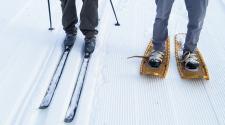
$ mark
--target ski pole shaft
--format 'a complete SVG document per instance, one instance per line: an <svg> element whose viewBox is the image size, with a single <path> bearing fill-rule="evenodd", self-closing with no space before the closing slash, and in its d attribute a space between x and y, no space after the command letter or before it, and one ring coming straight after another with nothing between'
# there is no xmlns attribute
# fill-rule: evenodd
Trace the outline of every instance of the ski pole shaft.
<svg viewBox="0 0 225 125"><path fill-rule="evenodd" d="M53 29L52 24L51 11L50 0L48 0L48 6L49 18L50 26L49 30L53 30L54 28Z"/></svg>
<svg viewBox="0 0 225 125"><path fill-rule="evenodd" d="M117 21L115 25L118 26L120 26L116 13L113 5L112 0L110 0L110 1L112 8L116 21Z"/></svg>

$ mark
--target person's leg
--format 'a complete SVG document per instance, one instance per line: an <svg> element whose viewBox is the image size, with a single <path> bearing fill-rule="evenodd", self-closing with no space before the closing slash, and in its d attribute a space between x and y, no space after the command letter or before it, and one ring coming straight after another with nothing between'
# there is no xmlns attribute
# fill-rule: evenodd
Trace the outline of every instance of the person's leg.
<svg viewBox="0 0 225 125"><path fill-rule="evenodd" d="M80 25L80 29L85 36L89 38L95 36L98 32L95 28L97 27L98 23L98 0L83 0L83 4L82 9L80 14L80 18L81 22Z"/></svg>
<svg viewBox="0 0 225 125"><path fill-rule="evenodd" d="M75 0L61 0L62 14L62 21L63 27L67 35L68 34L76 34L77 30L76 32L76 29L75 25L78 21L76 9Z"/></svg>
<svg viewBox="0 0 225 125"><path fill-rule="evenodd" d="M85 57L88 57L94 52L96 43L96 36L98 32L96 29L96 28L98 24L98 0L83 0L83 4L82 9L80 15L80 21L81 19L80 28L81 32L85 35L85 45L84 49Z"/></svg>
<svg viewBox="0 0 225 125"><path fill-rule="evenodd" d="M188 13L189 22L187 28L188 26L188 29L184 46L183 54L182 58L183 58L185 64L185 68L189 69L190 70L196 70L199 66L199 62L197 56L196 58L195 49L197 48L197 44L199 40L200 33L202 29L203 24L206 13L206 11L208 4L208 0L185 0L186 6Z"/></svg>
<svg viewBox="0 0 225 125"><path fill-rule="evenodd" d="M61 0L62 14L62 20L63 28L66 33L66 37L64 41L64 45L67 49L67 47L71 48L73 46L76 39L77 31L77 27L76 29L75 25L78 21L76 9L75 0Z"/></svg>
<svg viewBox="0 0 225 125"><path fill-rule="evenodd" d="M168 36L168 31L167 27L170 13L172 8L172 6L174 2L174 0L155 0L157 7L157 12L154 25L153 34L153 40L154 50L160 51L164 51L165 49L165 42Z"/></svg>
<svg viewBox="0 0 225 125"><path fill-rule="evenodd" d="M168 27L167 29L169 17L172 7L174 0L155 0L157 7L157 11L156 9L157 14L156 14L154 26L153 31L153 49L149 58L148 63L151 67L158 68L161 64L163 60L165 49L165 42L168 36Z"/></svg>
<svg viewBox="0 0 225 125"><path fill-rule="evenodd" d="M200 34L203 24L206 13L206 11L208 4L208 0L185 0L186 6L188 13L189 22L187 27L188 27L187 35L186 38L184 47L184 51L187 51L194 52L195 48L196 49Z"/></svg>

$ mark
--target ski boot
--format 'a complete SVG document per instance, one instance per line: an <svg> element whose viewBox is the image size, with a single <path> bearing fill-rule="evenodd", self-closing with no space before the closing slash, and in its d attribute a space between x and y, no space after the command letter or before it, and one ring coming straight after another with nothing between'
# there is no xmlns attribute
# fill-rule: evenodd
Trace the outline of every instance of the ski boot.
<svg viewBox="0 0 225 125"><path fill-rule="evenodd" d="M85 57L88 58L89 58L92 53L94 52L96 43L96 37L94 36L90 37L85 37L85 44L84 49Z"/></svg>
<svg viewBox="0 0 225 125"><path fill-rule="evenodd" d="M151 54L149 58L148 63L151 67L155 68L159 68L163 60L164 54L166 54L162 51L158 51L154 50L151 52Z"/></svg>
<svg viewBox="0 0 225 125"><path fill-rule="evenodd" d="M199 65L198 58L197 58L195 53L193 51L193 53L189 51L184 51L182 57L182 61L184 62L185 68L186 69L192 71L196 71L198 69Z"/></svg>
<svg viewBox="0 0 225 125"><path fill-rule="evenodd" d="M76 32L74 33L70 33L72 34L67 33L65 38L64 41L64 47L65 49L69 49L73 47L71 46L73 46L76 39L77 33Z"/></svg>

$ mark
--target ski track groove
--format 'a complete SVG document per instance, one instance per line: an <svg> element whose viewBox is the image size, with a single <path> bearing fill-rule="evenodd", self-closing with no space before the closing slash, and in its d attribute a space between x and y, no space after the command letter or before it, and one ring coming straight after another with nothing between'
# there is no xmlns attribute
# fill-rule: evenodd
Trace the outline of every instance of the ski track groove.
<svg viewBox="0 0 225 125"><path fill-rule="evenodd" d="M225 48L224 46L220 46L222 40L223 42L224 40L224 35L222 35L223 31L224 31L222 27L221 28L221 24L223 24L223 21L219 20L217 20L217 24L212 27L206 25L214 19L208 18L206 16L206 22L207 20L205 27L205 32L202 33L206 36L210 36L211 39L202 38L206 41L212 41L216 44L209 44L209 42L205 42L206 46L210 46L210 48L217 48L216 51L213 49L208 49L204 48L204 52L211 51L208 56L205 55L205 57L211 57L218 56L218 61L212 60L210 58L206 58L206 62L209 64L210 64L208 67L210 72L211 78L212 79L208 82L203 82L204 87L206 91L208 97L210 101L211 106L213 109L218 122L218 125L221 125L225 123L224 121L225 115L225 110L220 110L222 109L217 107L220 106L225 107L224 102L222 99L225 94L221 89L225 87L224 84L225 79L224 78L222 74L224 74L224 71L221 69L225 69L225 67L219 63L217 64L214 63L219 62L225 62L225 59L222 57L219 58L220 54L225 52ZM214 13L211 13L212 12L211 10L209 14L208 12L208 17L213 17L215 12L216 13L220 13L220 17L218 18L225 19L224 8L225 6L220 5L222 1L220 0L216 0L218 1L210 2L209 1L209 5L208 10L212 9L213 5L216 6L222 6L214 9ZM218 28L217 32L210 32L216 27ZM211 70L216 67L214 66L219 66L220 64L220 68L216 70ZM219 96L215 95L215 93L219 93L220 91L220 95ZM224 5L224 1L223 0L223 5ZM215 89L217 86L217 92L216 89ZM212 67L211 64L212 64L213 64Z"/></svg>
<svg viewBox="0 0 225 125"><path fill-rule="evenodd" d="M98 42L96 50L92 57L95 57L91 59L90 62L89 66L88 71L93 72L94 70L94 74L90 74L92 75L97 76L94 78L98 79L96 78L102 79L102 81L104 81L104 77L102 73L96 70L100 70L104 69L104 64L101 64L102 58L103 60L106 53L105 52L107 51L105 47L106 42L108 41L106 36L109 36L110 32L110 29L107 29L108 26L110 26L114 27L114 20L113 21L109 21L109 17L111 17L111 19L114 19L113 17L108 14L106 10L109 9L110 9L110 5L109 1L105 1L104 5L103 5L104 7L101 12L103 12L100 18L99 34L97 40ZM86 102L84 100L86 99L88 95L85 94L86 91L93 90L92 93L92 95L90 93L89 96L92 96L91 102L91 104L89 104L89 109L87 110L90 110L91 106L94 108L96 107L94 106L95 101L93 96L95 95L98 85L97 87L96 83L98 81L90 79L89 78L90 75L89 72L87 72L87 76L85 81L84 88L82 94L82 95L79 106L80 105L86 105L82 102ZM87 121L85 125L88 124L86 125L92 124L92 111L88 111L91 112L85 116L89 116ZM115 5L115 1L113 4ZM81 107L81 109L85 109L83 108ZM109 23L104 23L107 22ZM92 68L95 67L97 68ZM92 84L87 84L90 83ZM111 14L113 14L112 12ZM91 105L92 103L93 105ZM93 79L93 76L92 77ZM87 117L86 118L87 120Z"/></svg>
<svg viewBox="0 0 225 125"><path fill-rule="evenodd" d="M17 104L20 105L14 109L9 118L6 122L8 122L5 124L21 124L22 117L25 112L26 109L24 108L29 107L29 100L31 99L35 89L38 84L38 82L34 80L37 80L34 76L34 78L31 78L31 80L27 80L31 83L36 82L36 84L30 84L30 86L27 86L25 90L21 95L23 95L19 98L21 98ZM42 60L49 59L49 54L51 55L51 53L58 43L56 41L55 46L49 48L49 51L45 51L45 56L48 57L48 58L41 58L43 59L39 60L40 64L39 62L40 65L37 65L37 69L41 68L47 62ZM16 46L18 52L14 52L16 53L11 57L14 61L15 62L17 58L21 58L23 55L24 54L19 55L21 57L18 57L18 55L19 50L22 50L27 42L18 42L21 47ZM22 12L21 11L19 15L18 13L16 18L17 20L22 19L20 18L25 15L22 13L24 10L23 8ZM34 75L35 76L39 76L43 70L38 71L38 70L37 71ZM28 8L27 6L31 4L31 0L28 5L27 3L25 8L27 10L29 10L29 6ZM16 117L16 120L12 120L10 119L15 119ZM24 14L27 15L29 14L27 13ZM14 64L15 66L17 65L16 63ZM12 58L13 57L15 58ZM42 65L41 63L42 62ZM12 65L11 66L12 68ZM11 123L12 122L14 123Z"/></svg>
<svg viewBox="0 0 225 125"><path fill-rule="evenodd" d="M210 48L217 48L216 51L204 48L201 48L206 52L210 50L210 52L206 57L206 62L211 65L209 65L209 69L211 77L211 79L209 82L203 83L205 88L212 107L213 107L215 116L217 117L218 123L220 125L224 124L225 113L224 106L225 108L223 97L225 94L222 89L225 87L224 82L225 80L223 76L225 67L218 62L225 62L225 60L221 55L221 53L224 53L224 46L220 46L222 40L223 42L224 40L224 35L222 35L223 31L224 31L222 27L221 28L221 23L223 26L223 21L221 20L216 20L214 25L213 26L215 27L210 27L210 25L206 25L210 23L215 19L209 18L207 18L207 21L205 27L205 32L202 33L206 36L209 36L210 39L202 38L206 40L214 42L216 44L209 44L209 42L205 42L206 46L210 46ZM213 12L208 13L208 17L213 17L215 12L216 13L220 13L220 17L215 17L218 18L225 19L224 9L224 5L223 8L221 4L221 1L216 0L218 1L212 2L211 1L209 8L207 9L214 9L211 7L216 6L221 6L221 7L219 7L215 8ZM217 55L217 60L211 60L210 57L216 57ZM210 32L216 27L217 31L215 32ZM215 70L211 70L215 68L219 68ZM223 107L223 109L219 108L218 107Z"/></svg>
<svg viewBox="0 0 225 125"><path fill-rule="evenodd" d="M171 68L176 68L174 69L178 68L176 66L175 57L173 55L176 53L172 50L174 50L174 44L173 40L174 42L173 36L175 35L172 33L176 33L176 31L178 28L179 22L178 24L178 19L177 15L171 12L171 16L170 16L168 28L169 32L170 44L170 62L167 77L169 77L173 72L172 73ZM178 111L175 109L177 108L176 105L176 100L173 95L173 91L174 91L169 82L167 85L166 83L166 88L169 100L170 100L170 102L172 109L173 113L172 111L174 118L174 125L180 125L179 120ZM178 9L174 7L173 6L172 11L178 11ZM174 74L178 75L180 74L176 73ZM173 27L175 28L170 28L170 26Z"/></svg>
<svg viewBox="0 0 225 125"><path fill-rule="evenodd" d="M56 40L57 42L56 41L55 45L50 48L49 47L49 52L47 52L45 56L47 57L45 58L44 59L43 63L39 69L41 70L37 73L38 74L33 76L35 76L33 82L30 83L36 83L31 85L35 87L32 87L33 89L34 90L41 87L37 87L40 86L42 82L41 78L43 78L45 73L46 69L48 69L49 64L54 55L57 55L58 59L60 55L56 53L58 52L57 51L61 50L61 43L62 39L58 40ZM26 95L30 95L32 96L28 96L30 97L26 99L27 103L22 104L21 107L28 107L31 103L32 105L32 100L35 100L31 97L36 97L34 96L39 95L34 91L30 91L29 93L28 91ZM21 111L17 111L19 112L17 113L22 112L24 113L20 115L23 116L28 116L24 114L26 114L29 112L23 111L27 109L25 109ZM36 103L36 108L38 108L39 104L40 103ZM23 120L22 118L18 120ZM57 65L53 66L56 67L56 66Z"/></svg>
<svg viewBox="0 0 225 125"><path fill-rule="evenodd" d="M109 14L106 13L104 15L106 15L106 17L103 19L102 23L109 22L104 25L100 28L101 30L100 31L99 37L103 37L101 40L101 44L99 48L101 48L101 52L100 52L100 49L96 49L96 50L99 50L99 52L95 52L95 54L93 56L95 56L95 54L97 55L99 52L102 53L97 57L102 58L103 60L99 60L99 64L102 63L101 65L102 65L101 68L99 69L100 71L99 71L100 74L98 75L98 77L96 78L101 79L102 83L98 83L98 84L96 84L95 91L98 91L98 89L99 87L104 85L107 84L107 81L106 82L105 75L104 74L102 74L103 69L105 69L105 64L101 62L104 61L105 57L108 54L108 50L106 49L107 47L106 47L106 44L109 41L109 37L108 37L112 32L109 32L114 29L117 29L118 27L114 27L113 23L114 24L114 19L112 15L111 18L109 18ZM90 114L91 114L90 116L90 121L89 124L95 123L95 121L96 121L94 117L95 117L94 115L91 115L95 113L93 112L94 110L92 110ZM99 108L96 106L96 98L98 98L98 96L96 94L98 94L98 92L95 94L95 97L93 101L93 105L92 105L92 108L94 108L94 109ZM109 2L107 2L108 4L105 6L105 10L107 10L108 9L108 11L110 11L111 12L110 8L111 9ZM115 2L114 0L113 3L117 12L117 9L116 6L118 2L117 1ZM123 23L121 23L120 16L118 15L118 18L119 18L121 25L123 25ZM114 28L109 29L107 28L107 25ZM105 120L101 121L104 122L104 124L106 124L106 122L104 122ZM104 33L104 37L103 37L103 34L101 34L101 33ZM113 13L110 13L110 14L113 14ZM98 43L97 45L99 45ZM104 52L103 54L102 52ZM104 11L107 12L107 11ZM92 60L94 62L93 60Z"/></svg>
<svg viewBox="0 0 225 125"><path fill-rule="evenodd" d="M223 4L223 7L225 7L225 0L220 0L221 4Z"/></svg>
<svg viewBox="0 0 225 125"><path fill-rule="evenodd" d="M27 0L26 4L21 8L23 9L19 9L21 10L15 14L17 15L13 16L13 18L11 18L9 22L4 26L3 27L2 29L1 27L0 34L2 34L2 32L3 32L12 25L16 23L16 22L23 13L24 15L24 13L26 10L31 4L34 0Z"/></svg>
<svg viewBox="0 0 225 125"><path fill-rule="evenodd" d="M197 82L198 82L202 84L204 88L204 90L207 96L208 102L210 102L209 107L211 107L211 108L214 113L212 114L214 114L216 119L217 119L216 113L215 114L214 107L212 107L210 97L209 99L208 94L205 88L204 84L204 80L195 81L197 80L194 81ZM184 13L182 14L186 13L181 11L175 10L179 12L180 13ZM176 18L176 20L181 20L183 19ZM214 125L216 123L215 121ZM180 5L180 7L181 7L181 6ZM186 18L187 18L187 17L186 16ZM175 27L175 29L176 29L176 28ZM173 46L174 46L174 45L173 44ZM217 120L217 121L218 121L219 120ZM218 125L218 122L217 123Z"/></svg>
<svg viewBox="0 0 225 125"><path fill-rule="evenodd" d="M204 108L200 108L203 105L200 103L199 102L197 107L204 110L206 108L212 109L210 110L213 111L212 106L211 108L210 104L207 104L207 101L209 101L205 92L204 85L203 87L202 81L204 80L190 80L194 83L192 84L197 84L192 86L192 87L200 87L199 88L200 92L199 92L195 94L197 97L201 97L202 99L203 104L206 104L207 105L202 107ZM182 92L183 96L189 97L186 100L182 100L185 102L193 102L190 100L193 100L195 102L197 101L190 98L191 96L192 98L193 93L189 93L191 92L195 92L193 90L189 89L185 91L187 92ZM183 105L185 106L183 107L190 108L197 108L194 105L195 103L188 103ZM207 124L211 124L209 123L212 122L216 123L216 122L212 120L212 121L208 121L205 119L200 121L196 119L194 119L200 123L205 124L208 122L210 122ZM193 110L189 111L188 111L190 113L194 115L194 114L199 113L201 114L202 112L201 110L191 111ZM179 76L178 71L177 73L176 64L177 63L172 63L174 64L172 68L175 68L176 70L175 77L176 79L176 76ZM207 117L208 112L207 111L205 116L204 113L203 113L201 117L206 117L207 119L208 115ZM186 123L187 125L189 120L190 117L186 119ZM182 121L177 121L176 123L178 124L180 122L183 124L185 124L185 122L182 123ZM170 45L174 48L173 40L171 40L172 45ZM190 123L194 124L194 120L191 120L189 123ZM181 105L178 103L180 102L172 104L173 105ZM186 12L182 12L181 15L181 17L183 17L182 15L186 14L184 13ZM173 38L176 32L173 34L171 33ZM173 56L173 62L174 62L175 58ZM186 112L184 109L183 113L187 112L187 109ZM119 51L117 50L113 51L115 52ZM189 82L189 81L184 80L184 81ZM172 71L171 74L174 74ZM187 85L187 86L191 87L191 86ZM181 27L176 26L179 28ZM176 30L179 31L180 33L180 30ZM103 71L106 72L108 71ZM115 73L114 76L116 75ZM199 93L202 92L204 93ZM178 17L177 19L179 19ZM180 19L182 20L184 19ZM184 29L183 31L185 31ZM171 49L173 50L175 49ZM174 53L173 51L172 53ZM170 55L172 56L174 55ZM157 79L156 81L158 81ZM168 88L170 88L169 86ZM173 90L172 88L171 90Z"/></svg>
<svg viewBox="0 0 225 125"><path fill-rule="evenodd" d="M43 59L47 59L43 62L44 63L40 65L38 69L42 69L39 71L38 71L36 75L34 75L38 77L34 78L31 83L35 83L36 84L31 84L30 87L28 87L24 93L22 97L23 97L19 103L17 103L18 105L17 109L14 109L13 114L14 114L11 119L14 119L16 116L16 120L9 120L9 121L13 122L8 125L12 125L11 124L17 125L21 125L21 121L23 120L23 116L26 116L23 114L25 114L27 109L25 108L29 107L30 101L34 94L39 82L38 81L38 80L40 77L43 72L44 74L44 69L54 51L54 49L56 46L54 46L54 47L50 49L50 53L45 55L47 56L45 57L48 57ZM55 44L57 45L57 43Z"/></svg>
<svg viewBox="0 0 225 125"><path fill-rule="evenodd" d="M129 114L131 115L130 118L125 115L126 110L127 108L124 109L120 106L124 106L122 104L118 105L114 110L117 110L114 112L119 112L123 115L119 116L122 118L118 118L121 120L116 121L112 121L110 120L108 124L123 124L127 123L128 124L136 123L137 124L142 121L141 120L139 116L138 118L138 115L135 115L139 110L138 104L137 97L133 96L128 96L127 93L122 91L124 91L123 87L124 88L128 87L128 88L132 87L132 88L136 86L131 83L135 84L135 82L131 82L129 85L125 84L121 85L117 89L119 90L116 92L119 92L118 95L124 95L120 97L112 94L110 94L108 95L112 95L108 98L114 99L114 96L120 98L118 102L122 103L133 104L134 102L134 108L132 108L136 113L132 113L133 115ZM126 59L126 57L122 56L117 56L119 55L117 52L121 51L120 44L125 44L125 47L127 43L117 43L118 46L112 47L114 48L107 51L113 51L114 53L115 54L109 53L108 54L112 56L109 58L116 59L116 58L125 61L121 65L120 63L122 62L115 63L118 61L112 63L113 66L118 65L116 66L123 65L120 67L126 67L127 64L125 62L127 62ZM108 112L106 112L102 115L105 116L105 121L104 123L102 122L104 118L101 118L101 116L95 116L100 119L98 121L98 119L92 122L95 124L99 124L99 122L103 124L107 124L107 119L108 119L112 118L107 114L111 114ZM137 44L140 42L134 42L138 40L138 39L135 32L133 32L134 34L130 36L135 36L133 37L136 38L129 42L133 42L138 43L135 45L134 43L134 47L136 47L141 45L143 44ZM109 103L114 103L107 100L106 99L105 103L101 104L106 106L109 105L114 105ZM103 70L102 72L108 73L112 69L108 67L107 70ZM137 26L138 21L136 20L141 20L137 18L135 21L136 23L133 25ZM116 84L121 83L117 80L115 80L114 84ZM148 41L141 41L140 43L144 42L148 43L149 42L149 38ZM112 75L116 77L119 75L113 73ZM104 79L110 79L110 77L109 76L105 76L106 78ZM128 52L131 49L133 48L128 48ZM145 47L145 46L142 46L144 51ZM113 89L113 86L109 87L112 89ZM111 44L109 44L108 47L111 46ZM148 119L146 115L146 121ZM125 121L127 122L123 122L121 123L121 121ZM143 52L139 52L142 54L143 54ZM122 100L126 100L127 101L122 101ZM139 69L139 65L137 68ZM111 92L112 93L113 93L113 90ZM117 102L116 100L113 101ZM116 32L112 33L115 34L115 33ZM123 39L120 40L123 41ZM125 51L124 51L125 53L127 52ZM108 84L110 83L106 84L109 86ZM110 111L111 113L113 112L111 111ZM123 17L125 18L124 15ZM122 70L125 71L127 70ZM123 74L124 76L124 71ZM110 92L106 92L109 93L110 93ZM135 99L132 98L134 97ZM146 123L145 121L144 124ZM135 8L134 10L136 10ZM145 29L144 31L146 31ZM106 61L105 63L107 63ZM104 93L103 91L102 93ZM127 96L125 96L126 94ZM151 97L150 95L149 97ZM130 107L129 105L128 107ZM125 10L124 11L125 13ZM123 26L124 28L124 25ZM113 50L114 49L116 50ZM136 73L136 70L135 71ZM129 103L130 102L132 103Z"/></svg>
<svg viewBox="0 0 225 125"><path fill-rule="evenodd" d="M63 119L64 118L64 115L62 115L62 117L60 119ZM75 119L74 122L72 122L71 124L75 123L76 121ZM67 94L68 95L71 96L71 93ZM39 122L38 121L36 122L38 124ZM80 8L79 5L78 8ZM67 107L67 105L64 106ZM71 88L73 88L72 86ZM57 96L57 94L55 96ZM46 123L48 123L47 121ZM51 104L54 105L54 104ZM64 109L63 112L64 112ZM65 114L65 113L62 113ZM78 122L79 123L79 121ZM79 35L78 35L79 36ZM70 57L69 57L70 58ZM75 74L74 74L75 75ZM88 75L87 75L88 76ZM63 81L63 80L62 80ZM75 83L75 82L74 82ZM59 83L60 84L60 83ZM56 90L57 91L57 90ZM52 107L53 107L53 106ZM79 109L78 109L79 110ZM79 111L78 111L79 112ZM78 119L79 120L79 119Z"/></svg>

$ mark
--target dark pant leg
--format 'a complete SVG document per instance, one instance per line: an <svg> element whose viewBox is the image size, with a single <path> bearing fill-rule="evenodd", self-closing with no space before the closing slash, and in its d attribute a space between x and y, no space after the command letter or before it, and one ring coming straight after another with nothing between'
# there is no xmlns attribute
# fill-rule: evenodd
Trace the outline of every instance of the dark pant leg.
<svg viewBox="0 0 225 125"><path fill-rule="evenodd" d="M97 27L98 23L98 0L83 0L83 4L80 16L81 23L80 24L80 29L84 35L89 36L96 35L98 33L96 29L95 28Z"/></svg>
<svg viewBox="0 0 225 125"><path fill-rule="evenodd" d="M184 47L184 51L189 51L193 52L196 49L200 34L203 24L206 13L206 11L208 4L208 0L185 0L186 6L188 12L189 22L187 27L188 27L187 35L186 37L186 41Z"/></svg>
<svg viewBox="0 0 225 125"><path fill-rule="evenodd" d="M156 0L155 3L156 1L157 9L157 14L155 20L153 32L153 41L154 49L157 50L164 51L165 49L165 42L168 36L168 28L167 30L168 22L169 18L173 3L174 3L174 0Z"/></svg>
<svg viewBox="0 0 225 125"><path fill-rule="evenodd" d="M76 31L75 25L78 21L76 9L75 0L61 0L62 14L62 21L63 27L66 33L75 33Z"/></svg>

